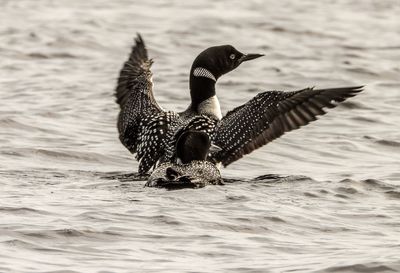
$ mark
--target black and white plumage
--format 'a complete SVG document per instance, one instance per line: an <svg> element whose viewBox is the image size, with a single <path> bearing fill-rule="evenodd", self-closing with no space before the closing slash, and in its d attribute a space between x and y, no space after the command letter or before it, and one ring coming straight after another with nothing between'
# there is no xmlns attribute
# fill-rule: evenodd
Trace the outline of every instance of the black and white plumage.
<svg viewBox="0 0 400 273"><path fill-rule="evenodd" d="M186 164L180 164L165 162L159 165L151 174L145 186L149 187L153 187L171 189L196 188L201 188L207 185L220 185L224 184L219 171L214 163L207 161L202 161L196 160Z"/></svg>
<svg viewBox="0 0 400 273"><path fill-rule="evenodd" d="M285 133L305 125L312 121L316 120L318 115L323 115L326 113L323 108L333 108L339 103L350 97L355 96L358 92L362 91L362 86L356 87L337 88L327 89L318 89L308 88L294 92L268 91L259 94L245 104L234 109L226 114L224 118L218 123L213 135L213 140L222 150L212 155L214 160L221 163L226 166L247 154L279 137Z"/></svg>
<svg viewBox="0 0 400 273"><path fill-rule="evenodd" d="M118 128L120 140L127 149L132 153L136 153L136 159L140 161L139 168L139 173L145 173L155 166L157 162L163 155L168 139L172 138L173 134L170 129L172 126L176 126L180 123L179 117L176 113L169 111L164 111L157 103L154 98L152 90L153 86L152 81L152 75L150 68L152 64L152 60L148 58L147 52L142 38L138 35L129 58L125 63L120 73L116 90L117 102L121 108L118 119Z"/></svg>
<svg viewBox="0 0 400 273"><path fill-rule="evenodd" d="M326 114L323 108L332 108L346 99L355 95L362 90L362 86L341 88L321 89L308 88L293 92L271 91L260 93L248 102L230 111L223 118L215 89L216 81L224 74L236 69L241 63L258 58L262 54L244 54L229 45L211 47L200 53L194 61L190 73L190 88L191 102L189 106L184 112L178 113L163 110L156 102L153 95L150 69L152 62L149 58L142 38L138 35L129 58L121 71L116 92L117 101L121 108L118 123L118 127L121 141L132 153L136 153L136 158L140 161L139 168L139 173L146 173L159 162L172 161L176 158L175 147L177 136L188 130L196 130L208 133L213 142L222 149L217 152L213 152L208 159L215 163L221 163L226 166L247 154L281 136L286 132L296 129L316 119L318 115Z"/></svg>
<svg viewBox="0 0 400 273"><path fill-rule="evenodd" d="M178 140L183 133L191 131L196 131L203 132L207 134L212 137L216 126L219 120L213 118L206 115L198 115L189 119L183 124L179 127L175 129L173 137L171 138L170 145L167 145L165 152L165 158L169 161L175 161L178 156L176 153L176 147Z"/></svg>
<svg viewBox="0 0 400 273"><path fill-rule="evenodd" d="M198 188L206 186L208 184L222 184L222 179L218 169L213 163L206 161L208 154L215 149L219 150L218 147L211 145L211 141L208 133L199 131L189 130L181 133L176 142L176 152L177 158L176 162L165 162L158 166L152 173L147 181L146 186L151 187L160 187L169 189Z"/></svg>

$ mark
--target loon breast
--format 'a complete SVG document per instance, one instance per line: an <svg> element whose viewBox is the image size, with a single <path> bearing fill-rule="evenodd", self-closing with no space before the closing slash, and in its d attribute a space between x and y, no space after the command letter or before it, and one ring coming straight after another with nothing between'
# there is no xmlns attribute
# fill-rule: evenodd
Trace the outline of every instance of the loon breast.
<svg viewBox="0 0 400 273"><path fill-rule="evenodd" d="M221 120L222 118L222 114L219 101L216 95L213 96L205 100L198 105L198 110L199 114L203 114L209 116L215 117L216 119Z"/></svg>

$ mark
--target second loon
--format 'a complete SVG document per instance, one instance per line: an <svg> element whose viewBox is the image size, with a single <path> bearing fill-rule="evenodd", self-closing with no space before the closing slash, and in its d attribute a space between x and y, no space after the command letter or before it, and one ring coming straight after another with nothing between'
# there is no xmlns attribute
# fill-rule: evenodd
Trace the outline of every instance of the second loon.
<svg viewBox="0 0 400 273"><path fill-rule="evenodd" d="M214 151L218 151L219 147L212 145L209 135L207 133L198 131L184 131L179 136L176 145L176 162L166 162L161 164L153 171L148 180L145 186L152 187L157 187L171 189L194 188L200 188L205 186L208 184L222 184L222 179L218 168L212 163L206 160L209 153Z"/></svg>
<svg viewBox="0 0 400 273"><path fill-rule="evenodd" d="M260 93L246 103L233 109L223 117L216 94L215 85L219 77L233 70L244 62L263 56L262 54L244 54L229 45L211 47L200 53L194 61L191 69L189 82L190 88L191 102L186 111L180 113L163 110L156 101L153 94L152 74L150 69L153 61L149 57L143 39L138 35L129 57L120 72L116 93L117 102L120 106L120 111L118 119L118 128L120 141L131 153L136 154L136 158L139 162L139 173L144 174L161 162L176 160L175 146L179 135L184 131L194 130L206 132L214 144L221 148L217 151L212 152L208 160L226 166L286 133L317 119L317 115L322 115L326 113L323 108L331 108L362 91L363 86L323 89L306 88L301 90L288 92L278 91L268 91Z"/></svg>

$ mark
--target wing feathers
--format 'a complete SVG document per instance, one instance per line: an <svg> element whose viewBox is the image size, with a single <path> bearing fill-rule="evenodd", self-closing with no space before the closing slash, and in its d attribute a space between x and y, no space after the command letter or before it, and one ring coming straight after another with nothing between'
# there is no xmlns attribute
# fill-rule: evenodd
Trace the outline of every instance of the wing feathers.
<svg viewBox="0 0 400 273"><path fill-rule="evenodd" d="M124 64L120 72L117 86L115 94L117 103L119 104L121 109L118 119L118 128L120 140L127 149L132 153L136 153L137 159L140 160L139 167L139 173L147 172L155 163L158 160L164 149L164 135L160 135L156 132L166 129L151 123L151 117L156 122L163 124L166 114L156 102L153 95L152 73L151 70L152 60L148 58L148 54L142 37L138 34L128 59Z"/></svg>
<svg viewBox="0 0 400 273"><path fill-rule="evenodd" d="M152 90L153 85L152 80L151 66L153 62L151 59L148 59L148 53L142 38L139 33L136 38L129 57L120 72L115 95L117 99L116 101L122 109L129 99L131 93L141 93L145 96L140 99L146 100L152 104L155 108L160 109L154 98Z"/></svg>
<svg viewBox="0 0 400 273"><path fill-rule="evenodd" d="M217 128L214 139L215 144L221 147L222 151L213 154L214 159L226 166L247 154L281 136L286 132L297 129L317 119L317 116L327 113L322 108L333 108L348 98L354 96L363 90L361 85L356 87L352 87L325 89L317 89L309 88L293 92L286 92L272 91L261 93L247 103L231 111L221 120L220 124Z"/></svg>

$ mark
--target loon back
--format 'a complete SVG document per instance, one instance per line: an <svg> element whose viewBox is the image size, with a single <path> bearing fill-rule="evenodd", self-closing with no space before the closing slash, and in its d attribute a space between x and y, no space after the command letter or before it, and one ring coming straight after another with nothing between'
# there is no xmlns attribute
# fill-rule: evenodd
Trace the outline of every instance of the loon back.
<svg viewBox="0 0 400 273"><path fill-rule="evenodd" d="M154 170L150 176L145 186L152 187L172 189L195 188L201 188L207 185L222 185L223 183L219 170L213 163L206 161L199 161L195 160L187 164L167 163L163 163Z"/></svg>

